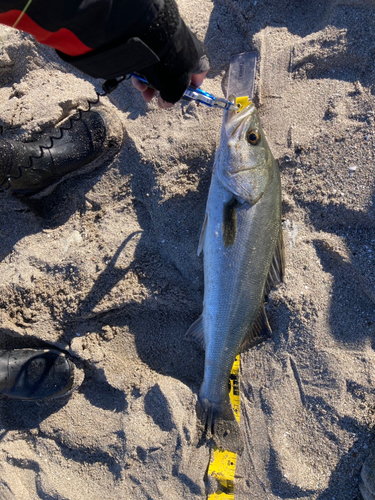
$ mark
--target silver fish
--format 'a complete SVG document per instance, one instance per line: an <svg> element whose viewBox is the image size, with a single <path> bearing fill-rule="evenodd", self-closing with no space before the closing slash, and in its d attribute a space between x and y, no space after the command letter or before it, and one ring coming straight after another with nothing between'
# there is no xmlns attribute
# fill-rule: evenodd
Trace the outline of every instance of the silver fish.
<svg viewBox="0 0 375 500"><path fill-rule="evenodd" d="M281 184L278 166L271 152L262 129L256 107L252 104L238 112L226 112L224 117L220 144L216 155L198 252L204 251L204 298L202 314L185 334L200 342L205 351L204 379L200 389L199 400L208 429L212 432L216 444L222 448L240 452L243 446L238 425L229 398L228 385L231 368L238 353L269 336L271 331L264 308L265 297L274 286L283 280L284 270L284 254L281 224Z"/></svg>

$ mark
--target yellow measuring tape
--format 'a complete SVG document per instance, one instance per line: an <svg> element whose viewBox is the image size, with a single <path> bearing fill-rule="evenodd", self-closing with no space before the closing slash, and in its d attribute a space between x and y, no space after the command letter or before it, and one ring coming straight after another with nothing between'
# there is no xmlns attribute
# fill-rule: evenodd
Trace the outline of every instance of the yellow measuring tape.
<svg viewBox="0 0 375 500"><path fill-rule="evenodd" d="M229 451L220 449L214 446L211 450L210 462L207 474L215 478L219 484L219 489L208 496L208 500L234 500L234 482L237 454ZM230 400L232 404L235 416L238 422L240 422L240 382L239 378L240 362L240 354L235 358L230 377Z"/></svg>

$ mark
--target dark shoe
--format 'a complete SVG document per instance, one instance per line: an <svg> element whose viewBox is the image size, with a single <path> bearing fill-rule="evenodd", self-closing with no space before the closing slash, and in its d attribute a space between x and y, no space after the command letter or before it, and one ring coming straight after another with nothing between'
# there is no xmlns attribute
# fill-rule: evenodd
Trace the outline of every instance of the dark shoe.
<svg viewBox="0 0 375 500"><path fill-rule="evenodd" d="M359 484L359 488L364 500L375 500L375 454L374 452L368 456L364 463L362 467L360 480Z"/></svg>
<svg viewBox="0 0 375 500"><path fill-rule="evenodd" d="M107 150L113 145L108 139L106 125L99 111L82 111L71 117L53 134L37 141L24 143L6 139L0 139L0 186L14 193L26 196L31 196L41 192L48 195L64 177L86 172L100 165L96 160L102 157ZM90 167L82 170L84 166Z"/></svg>
<svg viewBox="0 0 375 500"><path fill-rule="evenodd" d="M64 354L57 350L33 349L18 349L16 350L4 350L0 351L0 395L10 398L37 401L58 398L67 395L76 388L75 381L75 369L74 365Z"/></svg>

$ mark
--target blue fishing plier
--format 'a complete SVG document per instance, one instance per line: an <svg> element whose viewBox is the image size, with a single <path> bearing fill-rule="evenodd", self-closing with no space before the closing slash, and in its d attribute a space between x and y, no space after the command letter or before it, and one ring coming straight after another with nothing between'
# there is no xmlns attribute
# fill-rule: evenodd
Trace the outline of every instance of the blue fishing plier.
<svg viewBox="0 0 375 500"><path fill-rule="evenodd" d="M188 100L192 100L210 107L219 108L226 110L238 110L238 106L235 104L223 98L220 98L193 86L189 86L184 93L182 98ZM131 73L125 78L135 77L143 83L151 87L152 87L144 77L135 73Z"/></svg>

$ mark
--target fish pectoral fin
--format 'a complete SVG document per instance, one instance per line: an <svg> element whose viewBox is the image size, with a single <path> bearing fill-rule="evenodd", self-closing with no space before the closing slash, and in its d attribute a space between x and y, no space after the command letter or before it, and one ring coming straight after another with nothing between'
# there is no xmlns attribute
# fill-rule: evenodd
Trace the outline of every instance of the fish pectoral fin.
<svg viewBox="0 0 375 500"><path fill-rule="evenodd" d="M205 341L204 336L203 321L202 314L189 328L186 332L185 335L186 338L192 339L198 343L202 348L204 351L205 349Z"/></svg>
<svg viewBox="0 0 375 500"><path fill-rule="evenodd" d="M232 197L228 202L224 203L223 212L223 222L222 227L223 239L224 247L233 246L236 238L237 232L237 208L242 204L236 197Z"/></svg>
<svg viewBox="0 0 375 500"><path fill-rule="evenodd" d="M201 231L198 247L197 255L199 256L202 251L204 246L204 242L205 238L207 225L208 221L208 214L206 211L205 216L205 217Z"/></svg>
<svg viewBox="0 0 375 500"><path fill-rule="evenodd" d="M236 420L228 394L227 398L219 404L213 403L204 398L199 398L197 406L197 414L203 425L206 437L212 437L213 442L218 448L241 454L244 448L242 437L238 421Z"/></svg>
<svg viewBox="0 0 375 500"><path fill-rule="evenodd" d="M280 226L280 230L277 242L273 259L271 263L265 286L265 293L266 295L276 286L283 281L285 273L285 252L284 248L282 228Z"/></svg>
<svg viewBox="0 0 375 500"><path fill-rule="evenodd" d="M240 352L245 350L270 338L272 331L270 326L268 320L265 309L264 304L260 307L260 310L256 319L252 325L250 330L248 334L244 340L241 345Z"/></svg>

